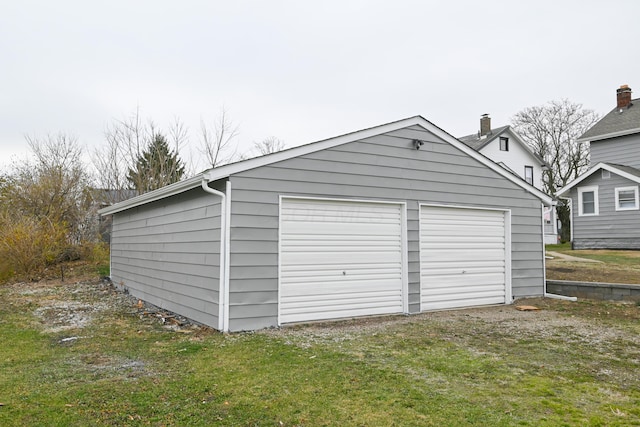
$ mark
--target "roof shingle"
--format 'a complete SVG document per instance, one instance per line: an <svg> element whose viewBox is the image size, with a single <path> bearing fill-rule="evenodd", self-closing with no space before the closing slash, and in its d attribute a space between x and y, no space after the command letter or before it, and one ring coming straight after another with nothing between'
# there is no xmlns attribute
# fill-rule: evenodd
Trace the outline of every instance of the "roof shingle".
<svg viewBox="0 0 640 427"><path fill-rule="evenodd" d="M591 141L605 139L611 137L636 133L640 133L640 97L632 100L628 107L620 109L616 107L601 119L578 139L578 141Z"/></svg>

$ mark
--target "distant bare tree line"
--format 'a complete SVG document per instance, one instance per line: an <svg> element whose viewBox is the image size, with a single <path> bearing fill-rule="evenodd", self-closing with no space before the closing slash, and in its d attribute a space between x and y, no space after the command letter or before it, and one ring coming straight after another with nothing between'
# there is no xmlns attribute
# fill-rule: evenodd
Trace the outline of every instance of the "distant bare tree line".
<svg viewBox="0 0 640 427"><path fill-rule="evenodd" d="M14 161L8 171L0 171L0 281L13 275L23 278L36 278L50 266L65 260L91 257L92 253L101 251L99 222L97 212L99 208L168 185L195 174L193 165L180 158L180 151L187 143L189 137L186 126L177 118L165 129L160 129L151 119L143 119L137 108L134 113L122 120L113 120L105 129L105 143L90 154L95 173L83 162L83 149L74 135L63 133L26 137L31 157ZM202 120L199 139L199 151L208 167L215 167L254 156L252 153L238 154L238 140L239 128L224 109L210 125ZM284 145L278 138L270 137L253 145L252 152L262 156L283 149Z"/></svg>

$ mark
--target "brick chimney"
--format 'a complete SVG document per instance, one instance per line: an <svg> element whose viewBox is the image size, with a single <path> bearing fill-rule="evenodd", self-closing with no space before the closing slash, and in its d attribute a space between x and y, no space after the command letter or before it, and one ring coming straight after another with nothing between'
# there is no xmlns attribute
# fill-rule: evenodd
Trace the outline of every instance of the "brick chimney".
<svg viewBox="0 0 640 427"><path fill-rule="evenodd" d="M617 108L620 109L627 108L631 103L631 95L632 91L628 85L622 85L617 91Z"/></svg>
<svg viewBox="0 0 640 427"><path fill-rule="evenodd" d="M480 137L486 136L487 135L491 133L491 119L488 113L487 115L486 113L481 116L480 121Z"/></svg>

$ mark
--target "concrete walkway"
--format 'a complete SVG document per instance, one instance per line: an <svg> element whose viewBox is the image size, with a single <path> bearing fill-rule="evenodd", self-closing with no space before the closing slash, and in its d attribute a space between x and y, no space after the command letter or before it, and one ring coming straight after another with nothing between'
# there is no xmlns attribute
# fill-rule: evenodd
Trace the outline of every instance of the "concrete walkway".
<svg viewBox="0 0 640 427"><path fill-rule="evenodd" d="M560 253L551 251L547 251L546 254L551 257L556 258L560 261L584 262L591 263L602 263L602 261L583 258L575 257L573 256Z"/></svg>

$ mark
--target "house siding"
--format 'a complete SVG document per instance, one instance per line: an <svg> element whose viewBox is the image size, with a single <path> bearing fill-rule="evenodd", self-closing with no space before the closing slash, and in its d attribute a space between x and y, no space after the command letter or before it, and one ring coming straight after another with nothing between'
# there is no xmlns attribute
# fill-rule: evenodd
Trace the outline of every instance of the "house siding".
<svg viewBox="0 0 640 427"><path fill-rule="evenodd" d="M638 184L612 172L609 179L602 179L600 173L596 172L571 190L571 195L573 207L574 234L573 239L573 247L577 249L598 248L611 248L640 249L640 210L615 211L615 188L619 187L638 186ZM594 216L578 216L578 188L598 185L599 214Z"/></svg>
<svg viewBox="0 0 640 427"><path fill-rule="evenodd" d="M409 313L420 311L419 203L510 209L512 214L512 288L514 297L541 295L544 291L540 200L471 157L418 126L414 126L249 170L231 176L230 283L229 327L232 331L277 325L278 311L278 233L280 196L298 196L407 202L408 287ZM412 142L416 138L425 142L420 150L414 150Z"/></svg>
<svg viewBox="0 0 640 427"><path fill-rule="evenodd" d="M590 142L590 161L591 165L595 165L600 162L618 164L640 168L640 134L623 136L605 140Z"/></svg>
<svg viewBox="0 0 640 427"><path fill-rule="evenodd" d="M537 189L542 189L542 168L539 159L536 159L526 148L525 149L511 132L505 131L480 150L480 152L497 163L503 163L521 178L525 179L525 166L531 166L533 169L533 184ZM509 151L500 151L500 137L505 137L509 138Z"/></svg>
<svg viewBox="0 0 640 427"><path fill-rule="evenodd" d="M220 221L221 207L220 198L197 188L185 193L115 214L113 219L111 249L111 277L113 282L133 295L162 308L176 312L203 324L218 325L218 303L220 247Z"/></svg>

